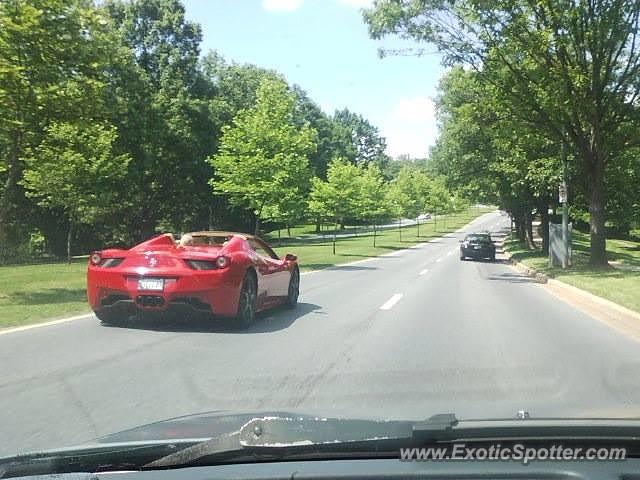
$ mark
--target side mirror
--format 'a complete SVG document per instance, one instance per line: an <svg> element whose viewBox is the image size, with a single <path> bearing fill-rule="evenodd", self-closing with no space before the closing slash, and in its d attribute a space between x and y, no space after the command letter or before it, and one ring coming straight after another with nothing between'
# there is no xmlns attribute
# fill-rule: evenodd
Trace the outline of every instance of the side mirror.
<svg viewBox="0 0 640 480"><path fill-rule="evenodd" d="M284 258L286 261L290 261L292 262L297 260L297 256L293 254L289 253L287 253Z"/></svg>

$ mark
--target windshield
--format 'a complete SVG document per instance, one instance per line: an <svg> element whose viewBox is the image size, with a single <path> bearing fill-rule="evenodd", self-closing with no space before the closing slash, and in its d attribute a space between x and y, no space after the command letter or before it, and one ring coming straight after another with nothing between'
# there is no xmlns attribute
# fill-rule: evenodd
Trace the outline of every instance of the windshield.
<svg viewBox="0 0 640 480"><path fill-rule="evenodd" d="M491 238L487 235L470 235L466 237L465 236L465 241L468 242L489 243L491 242Z"/></svg>
<svg viewBox="0 0 640 480"><path fill-rule="evenodd" d="M640 66L637 17L626 3L610 2L418 2L382 0L0 0L0 456L83 444L107 436L171 418L210 412L267 416L264 412L291 412L314 417L415 421L450 412L458 419L568 418L635 419L640 415L640 154L638 145ZM203 439L207 432L181 424L170 436Z"/></svg>

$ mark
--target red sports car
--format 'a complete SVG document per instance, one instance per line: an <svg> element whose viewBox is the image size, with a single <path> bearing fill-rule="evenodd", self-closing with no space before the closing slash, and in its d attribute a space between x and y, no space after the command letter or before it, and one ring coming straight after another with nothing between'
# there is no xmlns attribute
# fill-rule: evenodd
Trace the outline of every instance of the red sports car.
<svg viewBox="0 0 640 480"><path fill-rule="evenodd" d="M295 306L298 300L300 275L296 255L289 254L281 258L262 240L254 236L231 232L205 231L186 234L177 243L172 234L163 234L128 249L109 249L93 252L90 256L87 273L87 290L88 300L97 317L105 323L118 323L136 314L155 313L199 314L235 317L238 328L246 328L252 324L256 312L281 304Z"/></svg>

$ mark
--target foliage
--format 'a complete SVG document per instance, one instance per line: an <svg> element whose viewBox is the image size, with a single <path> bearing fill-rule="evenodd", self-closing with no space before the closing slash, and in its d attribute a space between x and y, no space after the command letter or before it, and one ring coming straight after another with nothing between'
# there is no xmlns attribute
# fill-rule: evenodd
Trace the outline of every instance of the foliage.
<svg viewBox="0 0 640 480"><path fill-rule="evenodd" d="M57 208L64 211L69 224L68 243L72 240L71 236L75 225L81 223L92 224L105 212L118 207L118 198L113 193L114 187L124 176L129 159L126 155L112 155L112 149L117 135L114 127L97 124L89 125L78 125L66 123L54 123L46 128L44 140L34 149L27 151L26 164L23 183L27 190L27 195L36 198L40 206ZM69 243L68 257L71 254Z"/></svg>
<svg viewBox="0 0 640 480"><path fill-rule="evenodd" d="M215 192L227 194L232 203L251 209L258 219L291 219L297 212L297 206L302 204L310 177L308 157L315 149L315 131L307 125L300 128L293 124L295 99L283 81L264 79L258 88L256 104L254 108L240 112L231 126L224 126L219 152L209 159L218 176L210 182ZM257 223L256 231L260 230Z"/></svg>
<svg viewBox="0 0 640 480"><path fill-rule="evenodd" d="M448 64L465 64L478 71L483 81L495 87L507 112L541 133L557 144L568 140L573 151L574 168L586 179L591 231L591 265L606 264L605 239L606 170L611 163L619 162L625 149L637 144L636 132L637 114L636 102L640 91L637 78L640 73L640 44L637 40L640 15L640 5L637 0L615 0L603 3L575 2L564 0L541 2L530 0L484 2L477 0L467 0L460 2L426 2L390 0L380 0L364 14L372 36L376 38L389 34L435 43L440 48Z"/></svg>

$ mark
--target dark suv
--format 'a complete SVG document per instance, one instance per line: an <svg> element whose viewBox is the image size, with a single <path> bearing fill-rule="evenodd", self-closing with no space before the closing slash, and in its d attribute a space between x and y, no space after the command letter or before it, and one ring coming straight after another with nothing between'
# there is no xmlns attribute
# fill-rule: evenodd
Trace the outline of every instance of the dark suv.
<svg viewBox="0 0 640 480"><path fill-rule="evenodd" d="M495 261L495 254L496 250L489 233L474 233L466 236L460 246L460 259L464 260L467 258L473 258L490 259L491 261Z"/></svg>

